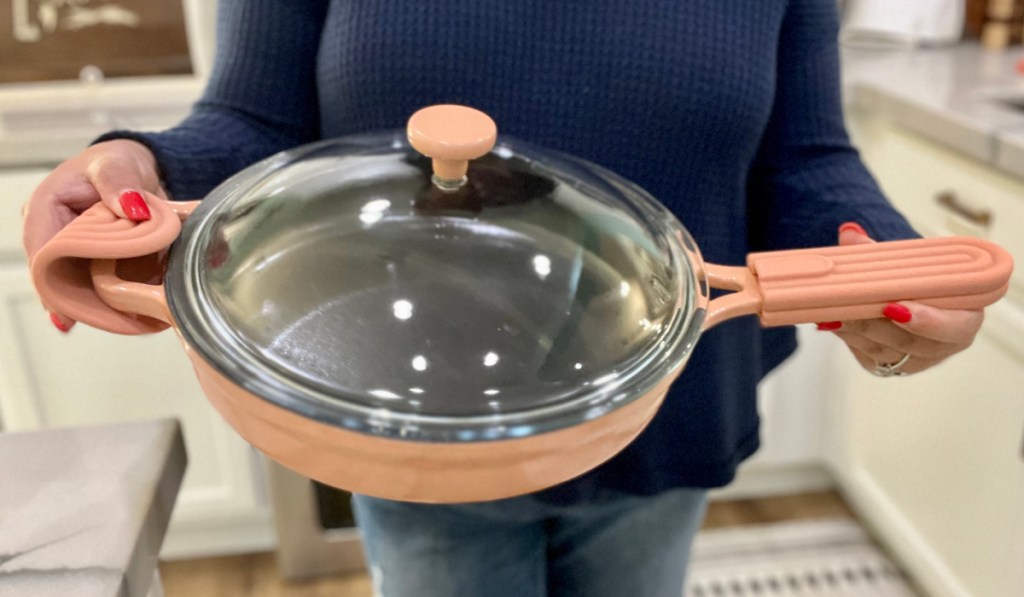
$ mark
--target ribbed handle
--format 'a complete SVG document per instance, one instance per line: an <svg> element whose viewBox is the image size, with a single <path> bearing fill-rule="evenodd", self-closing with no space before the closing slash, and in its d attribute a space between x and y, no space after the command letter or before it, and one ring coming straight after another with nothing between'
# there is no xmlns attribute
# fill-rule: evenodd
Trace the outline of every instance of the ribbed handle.
<svg viewBox="0 0 1024 597"><path fill-rule="evenodd" d="M910 300L948 309L981 309L997 301L1005 294L1013 267L1012 256L996 244L972 237L945 237L749 254L746 267L729 267L707 264L706 269L711 287L739 291L710 301L705 329L740 315L757 314L766 327L826 321L847 321L882 317L882 309L891 302Z"/></svg>
<svg viewBox="0 0 1024 597"><path fill-rule="evenodd" d="M1012 257L999 246L984 240L968 237L946 237L853 245L749 255L747 262L757 279L762 303L760 315L763 323L770 325L880 317L885 304L901 300L913 300L944 308L980 309L996 301L1005 293L1013 265Z"/></svg>
<svg viewBox="0 0 1024 597"><path fill-rule="evenodd" d="M140 264L137 259L157 254L168 248L180 233L182 220L199 202L150 201L151 220L134 222L118 217L101 203L96 204L76 218L41 248L31 263L32 281L43 303L53 310L93 327L120 334L137 334L157 332L167 328L169 321L162 286L125 281L117 277L116 262ZM132 300L125 289L145 291L147 306L140 309L125 309L111 305L110 301ZM97 286L97 280L110 287L105 289ZM115 282L127 286L114 288L110 283ZM153 304L153 299L162 302L162 306ZM150 260L149 268L156 264L157 260ZM103 272L96 278L97 271Z"/></svg>

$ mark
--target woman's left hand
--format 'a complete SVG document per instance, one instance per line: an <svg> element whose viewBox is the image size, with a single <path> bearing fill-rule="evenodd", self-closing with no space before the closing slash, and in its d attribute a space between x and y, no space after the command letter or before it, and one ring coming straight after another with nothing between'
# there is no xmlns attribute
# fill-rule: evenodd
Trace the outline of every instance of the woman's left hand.
<svg viewBox="0 0 1024 597"><path fill-rule="evenodd" d="M862 367L875 374L882 376L912 374L928 369L971 345L983 322L983 310L956 310L940 309L910 301L903 301L885 306L883 313L886 318L844 322L823 322L818 324L818 330L832 331L846 343ZM847 222L839 228L839 245L861 244L873 242L859 225Z"/></svg>

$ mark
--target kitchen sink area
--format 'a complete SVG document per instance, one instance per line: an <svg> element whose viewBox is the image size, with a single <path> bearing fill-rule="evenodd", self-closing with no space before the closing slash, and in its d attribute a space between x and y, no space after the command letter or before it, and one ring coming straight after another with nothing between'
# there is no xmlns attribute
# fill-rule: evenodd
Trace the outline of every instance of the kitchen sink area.
<svg viewBox="0 0 1024 597"><path fill-rule="evenodd" d="M1018 64L1024 57L1020 47L1001 52L988 52L979 45L967 43L951 48L927 48L887 51L846 48L843 52L843 75L846 103L898 121L906 129L994 167L1012 176L1019 176L1024 170L1024 78L1019 72Z"/></svg>
<svg viewBox="0 0 1024 597"><path fill-rule="evenodd" d="M1010 108L1024 112L1024 93L1019 95L1005 96L998 96L994 99L999 103Z"/></svg>
<svg viewBox="0 0 1024 597"><path fill-rule="evenodd" d="M1020 74L1021 82L1002 86L997 86L983 89L979 91L980 101L994 103L1001 109L1009 109L1024 114L1024 73Z"/></svg>

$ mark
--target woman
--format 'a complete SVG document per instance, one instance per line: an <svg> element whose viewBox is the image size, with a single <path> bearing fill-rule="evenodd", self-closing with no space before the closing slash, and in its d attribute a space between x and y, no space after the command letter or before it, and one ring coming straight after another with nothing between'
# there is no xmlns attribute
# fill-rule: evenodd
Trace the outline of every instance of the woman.
<svg viewBox="0 0 1024 597"><path fill-rule="evenodd" d="M867 242L916 236L910 225L887 203L847 140L839 95L836 4L834 0L562 0L554 1L440 0L433 2L314 0L221 0L217 63L204 98L178 127L159 134L116 131L56 169L35 193L26 212L25 245L29 258L61 227L97 200L133 221L148 218L147 201L199 198L231 174L272 153L321 138L400 126L419 106L461 102L493 115L504 133L587 158L638 183L678 214L713 263L740 263L748 251L828 245ZM641 436L612 461L575 480L535 495L481 504L426 506L355 497L374 578L382 595L395 596L680 596L690 543L703 515L707 489L730 483L738 464L758 449L757 382L796 347L792 329L763 331L751 317L725 323L704 336L658 415ZM884 319L853 323L823 322L818 327L838 334L865 368L883 374L920 372L970 344L982 321L982 312L943 311L910 302L887 306ZM53 313L54 324L66 331L73 322Z"/></svg>

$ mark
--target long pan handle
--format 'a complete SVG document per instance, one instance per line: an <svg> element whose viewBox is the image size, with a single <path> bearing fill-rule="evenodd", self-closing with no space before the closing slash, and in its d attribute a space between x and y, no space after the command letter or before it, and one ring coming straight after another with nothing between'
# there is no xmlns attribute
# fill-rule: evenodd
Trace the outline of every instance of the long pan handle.
<svg viewBox="0 0 1024 597"><path fill-rule="evenodd" d="M766 327L825 321L844 321L882 317L882 309L892 301L911 300L943 308L962 309L980 309L997 301L1005 294L1013 267L1012 256L996 244L972 237L944 237L750 254L745 267L706 265L711 286L739 291L710 301L705 329L738 315L757 314Z"/></svg>

